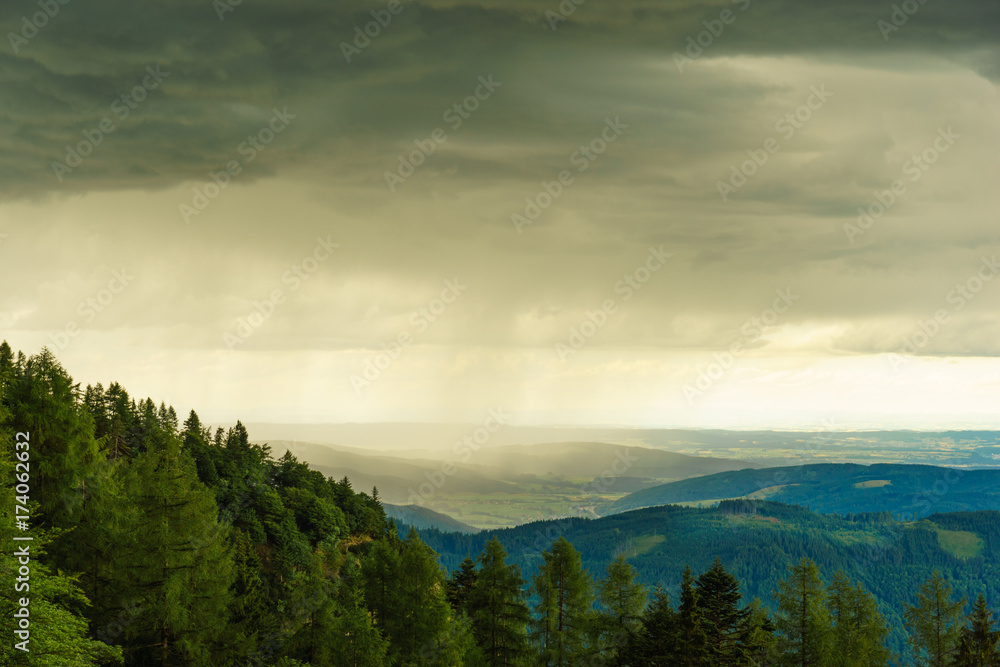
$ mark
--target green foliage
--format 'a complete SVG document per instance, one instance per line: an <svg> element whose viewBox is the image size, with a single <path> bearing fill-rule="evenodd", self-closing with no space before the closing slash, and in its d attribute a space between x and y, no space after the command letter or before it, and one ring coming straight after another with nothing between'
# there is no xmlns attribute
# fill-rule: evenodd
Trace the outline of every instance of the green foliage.
<svg viewBox="0 0 1000 667"><path fill-rule="evenodd" d="M558 667L578 665L587 651L586 640L594 602L593 585L589 574L583 569L580 554L565 538L559 536L548 551L543 552L543 562L534 580L534 593L538 599L536 610L537 619L534 625L533 640L539 651L542 664Z"/></svg>
<svg viewBox="0 0 1000 667"><path fill-rule="evenodd" d="M934 512L951 512L996 509L1000 500L1000 469L973 470L924 465L877 463L869 466L850 463L819 463L796 466L728 471L666 483L637 491L615 501L608 510L622 512L632 509L684 502L713 501L744 498L766 492L768 500L805 507L820 513L887 513L891 516L925 517ZM949 493L943 494L930 492L945 479ZM729 500L738 507L750 504L748 500Z"/></svg>
<svg viewBox="0 0 1000 667"><path fill-rule="evenodd" d="M838 569L828 589L828 599L830 614L833 625L833 639L832 667L879 667L888 664L891 655L885 644L889 630L873 596L865 590L861 584L852 585L845 573Z"/></svg>
<svg viewBox="0 0 1000 667"><path fill-rule="evenodd" d="M623 663L629 665L646 665L650 667L671 667L676 664L675 660L681 641L680 618L671 605L669 595L660 587L656 588L651 602L647 607L642 617L642 629L631 637L629 643L622 652Z"/></svg>
<svg viewBox="0 0 1000 667"><path fill-rule="evenodd" d="M606 657L606 662L615 665L625 665L625 648L632 642L642 626L642 614L647 602L646 587L636 581L636 571L626 560L622 554L607 566L604 579L599 583L597 599L601 607L595 620Z"/></svg>
<svg viewBox="0 0 1000 667"><path fill-rule="evenodd" d="M696 583L703 626L707 641L709 660L712 664L722 667L733 665L743 665L746 659L741 641L749 611L739 608L741 596L739 583L735 577L726 571L720 559L716 558L711 567L699 576Z"/></svg>
<svg viewBox="0 0 1000 667"><path fill-rule="evenodd" d="M526 526L491 536L424 533L455 571L447 580L435 552L413 529L401 540L377 496L355 492L347 478L335 482L288 453L275 461L266 445L254 444L243 424L212 430L192 410L182 425L172 407L132 397L117 383L80 390L49 352L28 358L0 343L0 438L11 443L11 430L31 430L33 523L31 598L33 651L30 662L16 654L11 664L262 667L488 666L571 665L759 667L782 664L856 667L888 664L905 617L921 664L996 667L1000 635L986 600L1000 597L1000 512L938 514L904 524L883 513L835 518L776 503L724 503L710 510L659 507L593 521L578 519ZM6 481L0 499L0 538L11 539L13 491ZM9 587L0 594L0 625L10 634L16 601ZM680 580L677 608L661 585L647 603L646 584ZM983 590L962 628L964 600L953 601L953 584L960 595ZM17 564L7 551L0 555L0 573L10 578ZM521 571L534 569L531 614ZM0 455L0 475L13 476L10 447ZM774 586L774 619L758 595ZM812 481L832 485L838 473L831 468ZM820 568L835 575L827 588L820 579ZM921 581L915 605L901 608ZM605 572L595 590L590 570ZM974 548L956 549L957 536ZM783 580L780 566L795 561Z"/></svg>
<svg viewBox="0 0 1000 667"><path fill-rule="evenodd" d="M817 565L811 559L803 558L799 564L789 566L787 578L781 581L775 595L778 606L776 626L781 635L782 664L808 666L826 665L831 651L832 629L829 610L825 604L825 592Z"/></svg>
<svg viewBox="0 0 1000 667"><path fill-rule="evenodd" d="M16 450L29 453L29 485L33 491L37 484L31 476L30 462L39 460L40 452L35 450L36 434L13 416L23 413L23 408L9 411L8 394L14 372L13 355L5 340L0 346L0 442L4 443L0 450L0 539L4 547L0 554L0 628L6 645L0 657L0 664L46 667L68 667L121 664L122 650L89 636L89 623L83 612L90 604L74 577L53 569L48 563L47 546L53 541L55 533L33 526L29 531L17 531L18 536L34 539L15 542L15 519L25 515L15 513L15 480L15 431L27 433L26 446ZM25 607L28 611L28 641L22 645L26 652L14 647L25 639L16 635L22 628L14 614ZM30 502L29 526L40 508L36 502ZM26 546L28 558L14 554ZM62 479L72 484L73 476L64 475ZM21 574L20 567L28 568L28 575ZM23 598L28 601L27 608L20 604Z"/></svg>
<svg viewBox="0 0 1000 667"><path fill-rule="evenodd" d="M1000 632L995 627L996 623L992 612L988 607L984 596L979 594L968 618L968 626L962 629L962 633L954 667L1000 667Z"/></svg>
<svg viewBox="0 0 1000 667"><path fill-rule="evenodd" d="M131 600L143 610L125 634L127 653L135 660L156 660L163 665L213 665L213 645L226 625L229 590L233 579L228 527L219 523L214 495L198 481L193 461L181 449L176 438L163 431L154 434L145 444L144 452L134 459L123 473L122 487L127 504L121 508L123 519L112 554L114 568L108 592L121 599Z"/></svg>
<svg viewBox="0 0 1000 667"><path fill-rule="evenodd" d="M31 462L32 500L39 504L33 520L36 525L66 528L74 526L85 491L85 482L98 466L101 456L94 434L94 424L89 412L82 404L79 388L49 350L44 348L41 354L25 359L21 355L7 366L3 401L11 424L17 424L17 430L31 433Z"/></svg>
<svg viewBox="0 0 1000 667"><path fill-rule="evenodd" d="M778 653L778 639L775 635L775 627L759 598L754 598L746 609L747 615L741 642L748 667L763 667L776 664Z"/></svg>
<svg viewBox="0 0 1000 667"><path fill-rule="evenodd" d="M359 572L354 571L339 589L337 613L331 628L330 641L331 665L338 667L381 667L384 663L390 645L374 625L371 615L365 605Z"/></svg>
<svg viewBox="0 0 1000 667"><path fill-rule="evenodd" d="M466 610L466 605L471 591L476 581L477 576L475 560L467 557L452 574L451 578L446 583L446 598L457 614Z"/></svg>
<svg viewBox="0 0 1000 667"><path fill-rule="evenodd" d="M677 653L678 665L695 666L709 665L711 657L711 650L699 591L694 585L695 581L690 566L686 566L683 574L679 611L680 640Z"/></svg>
<svg viewBox="0 0 1000 667"><path fill-rule="evenodd" d="M911 632L911 643L919 665L930 667L945 667L949 665L957 651L961 633L961 618L965 600L956 601L952 600L952 588L939 571L935 571L917 593L917 604L906 606L906 623Z"/></svg>
<svg viewBox="0 0 1000 667"><path fill-rule="evenodd" d="M525 599L525 583L517 566L506 564L506 552L498 540L492 539L486 546L479 558L481 569L476 575L469 591L466 607L472 622L472 632L478 645L482 650L486 665L494 667L526 664L528 654L527 631L530 615Z"/></svg>

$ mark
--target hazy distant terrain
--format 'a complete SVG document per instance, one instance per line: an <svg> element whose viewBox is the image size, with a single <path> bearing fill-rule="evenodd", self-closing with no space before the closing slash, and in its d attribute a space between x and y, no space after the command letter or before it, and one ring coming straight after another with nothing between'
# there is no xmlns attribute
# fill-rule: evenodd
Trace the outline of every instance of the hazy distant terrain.
<svg viewBox="0 0 1000 667"><path fill-rule="evenodd" d="M674 429L547 427L531 427L507 425L490 436L488 446L570 442L593 442L646 447L685 454L758 461L765 465L789 465L812 462L895 463L924 463L946 465L1000 466L1000 432L984 430L943 431L938 432L905 430L873 431L771 431L761 430L739 431L711 429ZM452 451L454 445L478 427L471 424L443 424L374 423L370 424L246 424L257 441L295 441L352 447L362 451L387 453L399 457L442 457Z"/></svg>
<svg viewBox="0 0 1000 667"><path fill-rule="evenodd" d="M411 505L394 505L386 503L383 506L387 516L395 521L400 532L406 534L400 527L404 524L421 530L436 529L447 532L473 533L479 531L476 528L458 521L448 516L423 507Z"/></svg>
<svg viewBox="0 0 1000 667"><path fill-rule="evenodd" d="M495 446L462 455L451 452L438 458L406 458L375 451L368 453L358 448L283 441L269 442L276 457L290 450L296 457L337 480L347 475L355 489L368 491L377 486L381 497L392 504L420 504L477 527L509 526L528 521L583 513L596 516L604 505L628 493L666 482L721 472L757 467L761 464L719 458L697 457L649 448L594 442L557 443Z"/></svg>
<svg viewBox="0 0 1000 667"><path fill-rule="evenodd" d="M356 489L370 490L375 485L387 503L419 504L475 527L493 528L564 516L597 516L611 511L674 502L707 502L750 494L820 507L872 506L899 488L843 493L834 489L818 491L826 500L804 489L775 489L774 473L750 473L750 469L788 467L825 463L878 464L922 464L968 468L1000 468L1000 431L862 431L828 432L536 427L504 426L480 449L472 452L463 441L477 427L459 424L333 424L299 425L257 424L252 426L257 442L268 442L278 457L287 449L332 477L349 477ZM692 478L741 470L739 491L712 487L714 480L696 481ZM662 498L649 488L684 481L680 486L665 488ZM901 509L908 504L899 497L890 504ZM922 491L909 485L907 493Z"/></svg>
<svg viewBox="0 0 1000 667"><path fill-rule="evenodd" d="M978 510L1000 510L1000 469L964 469L922 465L878 464L867 466L852 464L815 464L800 466L728 472L670 483L638 491L613 502L608 509L610 514L638 508L672 504L712 504L719 500L745 497L760 498L808 507L819 512L851 513L888 511L895 515L926 516L932 513Z"/></svg>

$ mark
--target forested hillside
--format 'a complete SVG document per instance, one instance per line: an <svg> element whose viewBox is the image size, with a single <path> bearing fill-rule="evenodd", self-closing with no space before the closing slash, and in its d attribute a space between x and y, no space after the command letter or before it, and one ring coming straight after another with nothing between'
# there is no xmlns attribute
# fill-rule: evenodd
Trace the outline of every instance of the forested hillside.
<svg viewBox="0 0 1000 667"><path fill-rule="evenodd" d="M701 502L707 504L721 500L757 495L775 501L806 506L818 512L854 513L887 511L897 515L926 516L932 513L977 510L1000 510L1000 469L968 469L921 465L887 464L862 465L854 464L811 464L799 466L723 472L694 479L677 481L634 492L614 502L606 509L607 513L666 504Z"/></svg>
<svg viewBox="0 0 1000 667"><path fill-rule="evenodd" d="M997 513L935 515L920 523L900 524L887 515L823 517L785 505L732 503L710 510L663 507L590 521L574 519L479 535L406 532L405 538L386 514L375 488L369 494L309 468L288 453L276 459L238 423L230 429L209 429L192 409L181 423L173 407L131 397L118 383L79 387L48 350L29 357L0 344L0 386L1 488L0 616L6 645L0 664L41 666L278 667L614 665L883 665L908 636L915 656L947 658L936 664L981 665L981 656L998 657L991 607L998 600L1000 525Z"/></svg>
<svg viewBox="0 0 1000 667"><path fill-rule="evenodd" d="M446 534L431 530L420 533L449 569L458 567L464 557L476 554L491 536L496 536L511 555L511 561L532 572L542 559L542 553L558 536L567 539L583 553L583 567L597 573L621 553L636 570L639 581L651 585L662 584L675 593L682 581L686 565L697 571L707 569L717 556L742 583L741 591L748 600L758 596L767 606L773 605L773 595L788 566L807 557L815 561L828 580L838 569L873 593L891 628L890 646L901 651L906 639L903 607L914 600L915 591L936 569L946 573L960 595L973 599L982 591L993 608L1000 605L1000 513L991 511L934 515L918 522L897 521L888 513L823 517L804 508L763 501L728 501L715 508L654 507L596 519L573 518L528 524L516 528L475 535Z"/></svg>
<svg viewBox="0 0 1000 667"><path fill-rule="evenodd" d="M419 530L433 528L446 532L476 533L478 529L456 520L448 516L418 505L399 505L383 504L386 515L400 524L411 526Z"/></svg>

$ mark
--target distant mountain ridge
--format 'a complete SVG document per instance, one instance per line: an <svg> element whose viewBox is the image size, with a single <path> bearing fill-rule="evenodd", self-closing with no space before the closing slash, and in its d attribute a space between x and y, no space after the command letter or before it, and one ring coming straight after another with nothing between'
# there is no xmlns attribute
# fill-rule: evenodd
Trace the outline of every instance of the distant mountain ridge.
<svg viewBox="0 0 1000 667"><path fill-rule="evenodd" d="M668 483L641 490L622 497L605 508L604 514L612 514L639 508L681 503L711 503L719 500L757 496L770 500L807 507L818 512L851 513L888 511L897 514L924 516L937 512L984 510L1000 510L1000 469L967 469L922 465L894 464L809 464L800 466L732 471Z"/></svg>
<svg viewBox="0 0 1000 667"><path fill-rule="evenodd" d="M459 521L449 516L418 505L401 505L383 504L387 516L392 519L398 524L404 524L420 530L435 529L445 532L476 533L479 529Z"/></svg>
<svg viewBox="0 0 1000 667"><path fill-rule="evenodd" d="M519 493L519 484L544 478L548 483L570 490L605 476L603 488L612 489L618 479L631 486L622 492L664 481L681 479L724 471L757 467L761 464L729 459L693 456L644 447L587 442L547 443L532 445L505 445L456 454L437 460L429 458L402 458L375 451L368 453L359 448L286 441L270 441L270 446L277 457L287 450L326 474L338 478L348 476L355 488L366 490L377 485L381 496L391 503L408 503L413 491L433 477L441 474L443 462L452 462L456 471L448 475L445 490L450 493L486 494L493 493Z"/></svg>

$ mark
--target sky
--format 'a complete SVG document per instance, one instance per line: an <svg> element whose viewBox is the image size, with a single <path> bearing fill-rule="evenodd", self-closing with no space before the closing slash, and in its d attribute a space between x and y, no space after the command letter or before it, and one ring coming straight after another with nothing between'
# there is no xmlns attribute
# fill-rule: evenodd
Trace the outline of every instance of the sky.
<svg viewBox="0 0 1000 667"><path fill-rule="evenodd" d="M0 310L0 335L29 355L47 345L82 384L119 381L133 393L198 411L204 419L267 422L483 421L498 408L522 424L792 428L836 422L839 427L1000 427L1000 282L997 167L1000 150L1000 5L975 0L886 2L602 0L366 0L168 0L152 3L11 0L0 7Z"/></svg>

